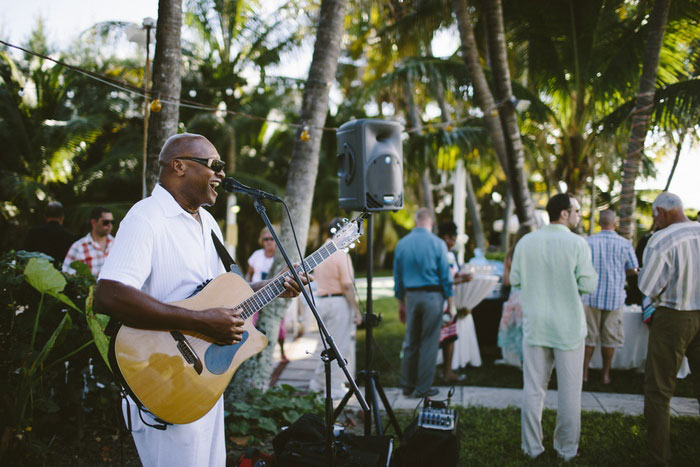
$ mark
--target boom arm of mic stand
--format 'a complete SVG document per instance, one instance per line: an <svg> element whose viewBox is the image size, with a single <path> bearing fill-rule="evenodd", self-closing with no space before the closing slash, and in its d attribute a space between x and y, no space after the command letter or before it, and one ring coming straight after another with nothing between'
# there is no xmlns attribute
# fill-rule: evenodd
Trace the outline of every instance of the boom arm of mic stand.
<svg viewBox="0 0 700 467"><path fill-rule="evenodd" d="M360 391L353 377L351 376L344 358L338 349L333 338L320 317L316 308L293 265L278 237L266 213L266 210L258 197L254 197L254 206L268 228L276 243L290 271L300 288L302 293L318 324L320 330L336 357L338 364L344 373L350 386L354 391L357 399L364 412L370 411L369 406Z"/></svg>

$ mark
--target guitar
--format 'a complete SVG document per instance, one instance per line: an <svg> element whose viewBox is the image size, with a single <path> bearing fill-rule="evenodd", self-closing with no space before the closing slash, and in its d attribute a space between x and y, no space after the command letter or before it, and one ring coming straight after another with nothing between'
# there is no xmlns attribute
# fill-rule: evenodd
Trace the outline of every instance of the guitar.
<svg viewBox="0 0 700 467"><path fill-rule="evenodd" d="M283 285L285 277L292 275L287 271L278 275L255 293L243 278L233 273L222 274L206 285L197 295L171 304L195 311L216 307L230 307L242 310L240 315L244 320L242 340L236 344L228 345L217 344L207 336L189 331L179 330L164 331L139 329L121 325L111 339L109 356L112 369L121 381L123 386L134 399L162 421L174 424L190 423L202 417L212 408L226 388L236 370L244 361L263 350L267 344L267 338L253 326L252 316L286 290ZM305 268L310 271L338 250L352 246L361 234L363 215L346 224L325 244L304 260ZM303 269L300 264L296 270L300 273Z"/></svg>

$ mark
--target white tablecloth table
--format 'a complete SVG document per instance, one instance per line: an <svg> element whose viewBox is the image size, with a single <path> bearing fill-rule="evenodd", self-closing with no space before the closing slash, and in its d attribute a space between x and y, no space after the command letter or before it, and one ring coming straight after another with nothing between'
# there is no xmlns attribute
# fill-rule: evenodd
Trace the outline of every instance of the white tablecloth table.
<svg viewBox="0 0 700 467"><path fill-rule="evenodd" d="M638 306L624 306L622 313L625 338L623 347L615 349L612 364L612 369L636 369L643 372L645 365L647 352L649 331L648 326L641 321L641 308ZM602 357L600 351L600 345L597 345L590 363L590 368L598 369L602 368ZM678 378L685 378L690 372L687 360L684 356L681 367L677 375Z"/></svg>
<svg viewBox="0 0 700 467"><path fill-rule="evenodd" d="M454 303L457 309L467 309L471 311L476 306L486 297L487 297L498 282L499 277L495 275L485 274L474 274L471 281L458 284L455 287Z"/></svg>
<svg viewBox="0 0 700 467"><path fill-rule="evenodd" d="M500 279L495 275L475 273L471 281L456 285L455 289L454 304L458 310L469 310L468 314L458 319L456 323L458 339L455 341L452 362L452 369L458 369L470 365L476 367L480 367L482 363L473 318L470 311L479 304L483 299L489 295Z"/></svg>

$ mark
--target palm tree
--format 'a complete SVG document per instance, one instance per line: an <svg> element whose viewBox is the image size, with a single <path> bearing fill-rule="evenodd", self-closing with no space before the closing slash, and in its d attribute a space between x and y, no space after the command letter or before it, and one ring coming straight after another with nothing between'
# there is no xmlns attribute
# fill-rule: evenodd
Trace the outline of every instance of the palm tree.
<svg viewBox="0 0 700 467"><path fill-rule="evenodd" d="M519 95L532 101L523 135L532 151L533 160L548 186L548 192L553 191L557 182L564 181L570 192L582 195L591 176L594 164L612 167L611 174L621 173L620 158L617 152L608 150L621 142L618 130L627 124L640 72L644 43L649 27L647 2L630 3L622 0L551 2L545 0L526 2L507 0L503 2L504 21L510 42L517 45L511 58L521 65L521 74L516 79L524 86L513 85ZM659 128L679 130L680 115L694 113L695 91L687 65L697 57L697 50L690 45L699 32L697 2L678 1L669 18L669 30L664 41L664 52L660 57L657 95L665 95L654 102L654 125Z"/></svg>
<svg viewBox="0 0 700 467"><path fill-rule="evenodd" d="M301 241L300 249L303 255L310 222L311 203L317 174L322 131L328 110L329 87L335 77L341 46L347 0L322 0L313 57L305 87L300 117L300 127L292 148L292 159L287 179L286 192L286 200L290 207L291 217L295 222L296 235ZM289 304L282 300L277 300L261 316L258 324L270 340L270 345L259 355L249 360L237 372L230 390L232 398L243 396L251 387L266 388L272 370L272 352L276 343L280 321ZM296 251L293 233L290 225L283 221L280 236L283 245L288 252ZM283 263L278 252L272 271L281 271Z"/></svg>
<svg viewBox="0 0 700 467"><path fill-rule="evenodd" d="M636 199L634 187L640 164L640 154L643 150L653 106L659 60L671 0L656 0L649 21L649 34L646 45L637 100L632 115L632 123L628 149L624 164L624 169L622 179L622 194L620 204L620 220L619 231L624 237L631 238L634 234L634 225L632 221L636 206Z"/></svg>
<svg viewBox="0 0 700 467"><path fill-rule="evenodd" d="M513 199L516 213L521 224L534 222L533 209L524 166L524 152L517 119L515 106L511 102L513 98L503 20L501 0L490 0L486 2L487 33L495 93L498 101L503 103L498 109L504 131L506 147L510 188L509 192Z"/></svg>
<svg viewBox="0 0 700 467"><path fill-rule="evenodd" d="M161 100L162 106L160 111L151 112L148 129L147 158L147 192L150 192L157 182L160 168L158 164L158 155L167 138L178 132L179 112L179 99L181 87L181 39L182 17L182 0L159 0L155 55L153 63L153 83L151 95Z"/></svg>
<svg viewBox="0 0 700 467"><path fill-rule="evenodd" d="M492 29L490 45L494 53L490 54L498 60L493 61L496 88L502 95L502 100L497 104L493 97L481 64L468 4L466 0L453 0L453 5L459 28L462 46L462 53L474 90L475 99L484 114L485 123L495 151L506 173L514 200L517 214L521 224L534 224L534 214L524 170L524 157L514 108L509 103L509 99L512 95L506 57L505 43L500 13L500 2L494 1L489 10L490 21L488 27Z"/></svg>

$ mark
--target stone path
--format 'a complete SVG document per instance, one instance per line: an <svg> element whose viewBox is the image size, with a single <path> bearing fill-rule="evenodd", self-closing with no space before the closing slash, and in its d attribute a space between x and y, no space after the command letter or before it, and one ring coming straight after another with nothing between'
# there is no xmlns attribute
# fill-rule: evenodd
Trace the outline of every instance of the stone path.
<svg viewBox="0 0 700 467"><path fill-rule="evenodd" d="M285 348L289 361L279 374L275 384L288 384L301 389L307 389L315 367L315 361L312 355L320 345L319 331L308 325L309 331L294 341L286 343ZM452 397L451 404L461 406L480 406L492 408L520 407L522 390L518 389L466 386L455 386L455 392ZM642 395L592 392L582 392L582 410L609 413L615 412L632 415L642 415L644 403ZM675 416L699 416L698 400L691 398L674 397L671 402L671 414ZM399 388L384 388L392 409L414 409L422 400L403 396ZM545 407L553 409L557 408L557 390L548 390L545 401ZM446 399L450 387L439 387L441 393L433 399ZM360 407L354 396L348 405ZM279 352L277 348L275 358L279 359Z"/></svg>

